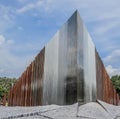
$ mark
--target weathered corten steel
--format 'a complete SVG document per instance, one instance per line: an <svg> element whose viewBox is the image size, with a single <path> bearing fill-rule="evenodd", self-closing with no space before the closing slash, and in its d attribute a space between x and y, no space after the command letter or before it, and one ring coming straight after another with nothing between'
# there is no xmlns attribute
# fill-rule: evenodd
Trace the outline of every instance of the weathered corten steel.
<svg viewBox="0 0 120 119"><path fill-rule="evenodd" d="M42 105L42 99L43 87L41 86L43 86L42 82L43 84L43 79L44 63L44 56L45 48L43 48L40 53L39 53L35 59L29 66L26 70L17 81L14 86L10 89L9 94L9 106L29 106Z"/></svg>
<svg viewBox="0 0 120 119"><path fill-rule="evenodd" d="M78 101L79 105L99 99L106 102L111 104L118 105L120 101L119 96L116 92L101 60L97 52L90 36L77 11L70 17L70 18L48 43L35 58L35 60L28 66L26 70L17 81L14 86L10 89L9 96L9 106L34 106L38 105L57 104L63 105L68 104L72 104Z"/></svg>
<svg viewBox="0 0 120 119"><path fill-rule="evenodd" d="M95 51L96 57L96 75L97 87L96 85L97 89L97 99L99 99L106 102L110 104L118 105L120 101L119 99L119 95L117 94L115 89L114 88L112 83L108 75L102 62L97 52L98 51Z"/></svg>
<svg viewBox="0 0 120 119"><path fill-rule="evenodd" d="M5 107L6 103L6 93L3 98L3 104Z"/></svg>

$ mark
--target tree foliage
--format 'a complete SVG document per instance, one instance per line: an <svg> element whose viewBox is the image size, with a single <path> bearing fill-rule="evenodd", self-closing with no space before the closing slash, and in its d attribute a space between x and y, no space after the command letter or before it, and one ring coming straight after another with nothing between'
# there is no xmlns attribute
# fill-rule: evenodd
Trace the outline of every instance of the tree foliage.
<svg viewBox="0 0 120 119"><path fill-rule="evenodd" d="M120 76L116 75L114 76L112 76L111 79L114 86L116 90L120 97Z"/></svg>
<svg viewBox="0 0 120 119"><path fill-rule="evenodd" d="M9 91L12 86L16 81L16 79L14 78L12 78L0 77L0 101L2 101L5 94L6 94L6 97L8 101L8 95Z"/></svg>

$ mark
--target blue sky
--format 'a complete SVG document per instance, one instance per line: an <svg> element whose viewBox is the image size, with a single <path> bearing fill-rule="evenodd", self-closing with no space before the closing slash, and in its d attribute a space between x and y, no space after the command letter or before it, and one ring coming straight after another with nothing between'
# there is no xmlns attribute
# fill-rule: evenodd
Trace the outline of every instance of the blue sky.
<svg viewBox="0 0 120 119"><path fill-rule="evenodd" d="M59 28L63 25L77 8L92 38L101 57L110 76L117 74L120 74L120 17L120 0L99 0L101 1L93 0L0 0L0 76L15 77L19 77L26 68L42 48L53 36Z"/></svg>

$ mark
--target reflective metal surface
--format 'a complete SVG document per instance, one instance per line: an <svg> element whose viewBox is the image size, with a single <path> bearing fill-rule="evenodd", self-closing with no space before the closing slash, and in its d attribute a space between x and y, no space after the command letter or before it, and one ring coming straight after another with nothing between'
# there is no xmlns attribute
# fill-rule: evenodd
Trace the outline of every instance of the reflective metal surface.
<svg viewBox="0 0 120 119"><path fill-rule="evenodd" d="M43 104L54 104L54 103L56 104L59 98L57 97L60 97L56 94L58 94L58 84L59 86L58 81L58 57L59 59L58 51L59 47L58 49L59 45L58 46L59 42L59 34L57 33L53 39L46 45L45 50L45 58L44 73L44 77L43 92Z"/></svg>
<svg viewBox="0 0 120 119"><path fill-rule="evenodd" d="M83 43L84 48L83 46L84 51L83 55L84 69L84 81L85 97L85 102L95 101L96 99L96 66L95 62L96 64L95 59L95 47L88 32L87 31L84 25L83 26L83 35L84 37L83 36L84 45Z"/></svg>

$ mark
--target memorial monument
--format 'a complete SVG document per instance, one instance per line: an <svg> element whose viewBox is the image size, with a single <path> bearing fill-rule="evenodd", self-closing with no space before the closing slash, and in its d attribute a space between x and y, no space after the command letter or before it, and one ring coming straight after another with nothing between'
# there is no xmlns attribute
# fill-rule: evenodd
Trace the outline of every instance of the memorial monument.
<svg viewBox="0 0 120 119"><path fill-rule="evenodd" d="M57 104L61 105L72 104L78 102L81 104L94 101L97 99L104 101L111 104L118 105L119 101L119 97L115 90L102 62L100 58L93 42L77 10L61 28L54 36L45 46L35 58L33 62L28 66L26 70L17 81L14 86L10 89L9 96L9 106L33 106L40 105Z"/></svg>

